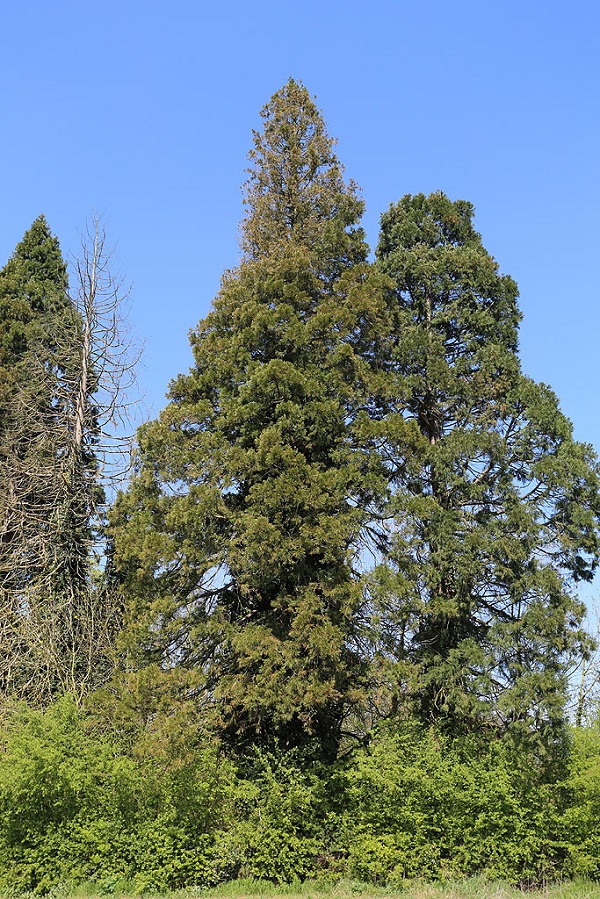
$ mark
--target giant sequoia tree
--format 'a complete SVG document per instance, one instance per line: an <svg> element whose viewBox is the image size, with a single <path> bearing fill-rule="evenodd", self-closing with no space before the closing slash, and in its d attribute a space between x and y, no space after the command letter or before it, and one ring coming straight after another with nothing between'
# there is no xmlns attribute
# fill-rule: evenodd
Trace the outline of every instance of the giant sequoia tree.
<svg viewBox="0 0 600 899"><path fill-rule="evenodd" d="M366 245L357 223L363 207L352 184L346 184L321 115L304 87L290 80L263 109L264 129L255 134L245 198L248 212L242 227L243 264L226 275L212 310L190 336L196 365L171 385L170 402L158 420L141 429L139 472L117 508L117 556L141 653L138 661L191 671L199 700L210 706L221 733L239 745L276 739L289 747L317 739L325 753L335 753L346 713L360 698L367 661L359 646L359 613L362 595L356 568L365 510L378 490L377 472L361 449L358 423L368 403L373 351L381 318L378 286L365 263Z"/></svg>
<svg viewBox="0 0 600 899"><path fill-rule="evenodd" d="M574 591L577 581L591 579L598 557L598 469L591 448L573 441L571 424L560 411L554 393L522 375L517 355L518 306L516 284L501 274L472 225L472 205L435 194L405 197L384 215L377 257L379 268L393 279L394 347L390 357L388 411L377 428L387 462L392 496L389 512L394 523L386 564L379 572L388 651L401 662L402 682L425 720L472 726L479 721L539 730L561 721L565 663L582 649L581 608Z"/></svg>
<svg viewBox="0 0 600 899"><path fill-rule="evenodd" d="M40 217L33 224L0 274L0 484L1 488L0 559L0 594L2 605L1 679L3 691L31 695L46 681L47 665L41 660L53 651L35 620L47 614L33 596L43 579L46 593L51 593L57 582L65 580L65 570L57 570L54 560L56 546L63 542L64 532L60 504L63 485L55 476L58 447L55 440L56 424L63 411L58 389L59 382L71 364L70 340L63 339L77 328L77 315L69 298L66 268L57 239L52 235L44 218Z"/></svg>

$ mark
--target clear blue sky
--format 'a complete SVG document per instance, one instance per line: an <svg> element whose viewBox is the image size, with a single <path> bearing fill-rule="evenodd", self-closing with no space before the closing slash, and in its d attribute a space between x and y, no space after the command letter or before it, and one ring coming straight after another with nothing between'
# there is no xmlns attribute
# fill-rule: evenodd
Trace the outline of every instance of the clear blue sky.
<svg viewBox="0 0 600 899"><path fill-rule="evenodd" d="M163 405L168 380L192 364L186 333L208 310L223 270L238 262L237 227L242 214L240 185L260 107L291 76L305 83L323 111L349 177L362 186L367 206L365 224L371 246L376 244L379 214L402 194L439 189L474 203L485 245L520 285L523 318L521 345L525 372L555 388L578 436L600 448L599 330L600 160L600 8L597 3L528 0L431 2L323 0L204 3L197 0L105 0L96 4L72 0L32 0L27 4L4 2L0 16L2 214L0 224L0 263L4 262L33 219L43 211L67 254L77 249L78 233L94 209L104 214L110 240L117 242L119 267L133 286L132 325L148 349L140 380L155 415Z"/></svg>

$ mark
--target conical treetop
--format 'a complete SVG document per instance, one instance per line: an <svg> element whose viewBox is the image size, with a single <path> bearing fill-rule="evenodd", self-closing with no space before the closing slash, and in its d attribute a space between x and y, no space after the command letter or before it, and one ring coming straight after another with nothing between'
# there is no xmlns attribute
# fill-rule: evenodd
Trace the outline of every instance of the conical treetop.
<svg viewBox="0 0 600 899"><path fill-rule="evenodd" d="M56 328L49 325L50 318L64 315L73 316L73 307L68 295L67 271L58 240L51 232L45 218L42 214L34 222L15 249L13 254L0 273L0 408L17 377L17 372L32 341L36 341L38 357L42 346L48 349L55 349Z"/></svg>
<svg viewBox="0 0 600 899"><path fill-rule="evenodd" d="M12 256L0 274L0 322L6 318L8 296L15 302L19 298L23 302L28 304L32 313L46 311L62 306L65 302L67 286L67 273L58 240L51 232L44 216L40 214L18 244Z"/></svg>
<svg viewBox="0 0 600 899"><path fill-rule="evenodd" d="M291 243L304 246L318 261L322 277L336 277L340 265L364 261L367 252L363 230L357 226L364 207L353 182L346 184L343 179L343 169L334 152L335 140L329 136L321 113L307 90L302 84L290 79L271 99L261 111L264 124L262 132L254 132L254 146L249 153L251 166L245 188L246 216L242 224L242 245L247 261L284 254Z"/></svg>

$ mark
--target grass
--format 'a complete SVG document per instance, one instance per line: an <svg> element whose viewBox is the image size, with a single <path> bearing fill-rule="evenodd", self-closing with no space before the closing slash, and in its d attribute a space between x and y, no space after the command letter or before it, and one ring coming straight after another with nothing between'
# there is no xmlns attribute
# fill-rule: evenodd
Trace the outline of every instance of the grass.
<svg viewBox="0 0 600 899"><path fill-rule="evenodd" d="M479 878L471 878L465 880L440 884L415 881L407 882L405 888L378 887L360 882L347 880L334 883L312 881L285 885L276 885L266 881L239 880L211 889L193 888L162 894L165 899L347 899L432 899L600 899L600 884L584 881L572 881L547 885L542 888L528 890L501 882L492 882ZM125 884L107 883L86 884L73 891L58 889L51 892L47 899L133 899L140 896L133 888ZM159 894L144 894L144 899L149 899ZM0 899L17 899L7 895Z"/></svg>
<svg viewBox="0 0 600 899"><path fill-rule="evenodd" d="M541 899L600 899L600 885L582 881L548 885L543 889L527 891L506 883L493 883L478 877L452 883L438 884L414 881L408 882L404 888L379 887L354 881L342 881L336 884L320 884L316 883L294 884L284 887L258 882L245 882L229 883L213 890L194 893L190 891L177 895L177 899L191 899L196 896L206 899L273 899L392 899L396 896L406 899L523 899L527 897Z"/></svg>

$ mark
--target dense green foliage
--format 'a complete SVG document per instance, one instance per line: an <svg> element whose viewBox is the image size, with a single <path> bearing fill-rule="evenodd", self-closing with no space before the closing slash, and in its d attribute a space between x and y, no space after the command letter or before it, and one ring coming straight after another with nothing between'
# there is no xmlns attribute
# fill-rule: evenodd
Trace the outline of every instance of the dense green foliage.
<svg viewBox="0 0 600 899"><path fill-rule="evenodd" d="M51 233L43 216L35 221L0 274L0 544L0 599L4 620L1 649L0 688L4 693L45 700L75 686L66 674L73 661L72 636L64 626L73 612L73 599L87 581L89 567L86 510L88 495L85 471L94 468L93 455L74 452L72 419L77 387L81 325L79 315L68 294L67 272L57 239Z"/></svg>
<svg viewBox="0 0 600 899"><path fill-rule="evenodd" d="M240 876L287 882L312 876L401 884L408 878L448 879L482 872L488 877L535 883L556 877L597 876L600 869L600 846L596 832L600 786L600 734L597 729L573 732L562 779L546 783L532 757L498 742L485 744L472 737L452 741L415 724L380 731L368 746L332 766L314 766L305 753L256 750L234 763L208 741L188 746L176 719L151 722L128 743L100 730L66 697L44 713L23 708L14 712L0 731L3 760L0 769L0 887L42 892L61 882L93 879L106 892L128 880L138 891L196 884L206 886Z"/></svg>
<svg viewBox="0 0 600 899"><path fill-rule="evenodd" d="M396 524L380 574L382 606L389 623L391 653L416 668L415 705L423 720L473 727L476 721L542 734L559 726L563 713L565 660L577 655L585 638L580 626L583 610L572 590L577 581L591 579L598 556L599 478L592 448L574 442L571 423L561 413L552 390L523 376L517 355L517 287L510 277L502 276L472 225L472 205L437 194L404 198L383 215L377 267L393 278L393 318L389 412L375 428L384 446L393 496L390 506Z"/></svg>
<svg viewBox="0 0 600 899"><path fill-rule="evenodd" d="M4 590L24 590L38 579L44 564L45 537L56 515L57 499L53 474L57 451L65 448L56 446L54 422L63 411L59 402L59 381L71 362L67 337L74 323L75 311L67 295L67 272L57 239L51 234L44 217L40 217L33 224L0 274L0 484L2 488L2 528L0 536L0 584ZM36 523L34 528L28 529L32 520Z"/></svg>
<svg viewBox="0 0 600 899"><path fill-rule="evenodd" d="M234 745L269 744L275 739L292 748L318 737L325 753L335 758L343 722L360 698L368 666L360 651L357 615L363 598L355 567L368 506L380 485L361 444L361 417L369 401L369 386L381 306L379 279L365 266L366 247L355 223L362 206L351 189L343 186L331 142L306 90L291 82L268 104L264 135L255 137L255 164L247 190L248 215L243 230L249 254L238 270L228 273L210 314L192 334L195 368L171 384L170 402L158 420L140 431L140 467L128 492L117 505L117 558L141 647L138 665L145 661L194 669L200 702L212 708L218 730Z"/></svg>
<svg viewBox="0 0 600 899"><path fill-rule="evenodd" d="M52 235L44 218L40 216L26 233L0 274L0 423L4 434L9 426L8 418L11 394L20 381L28 379L31 373L27 371L28 354L33 346L55 368L64 361L57 340L58 328L53 324L56 318L68 318L72 307L67 296L67 272L57 239Z"/></svg>
<svg viewBox="0 0 600 899"><path fill-rule="evenodd" d="M341 878L402 886L409 877L439 880L476 874L530 885L568 876L600 877L600 734L596 709L586 708L588 727L571 728L565 710L570 667L590 658L577 584L592 579L600 554L600 481L592 448L577 442L552 390L525 377L519 364L517 287L483 247L470 204L438 194L406 196L384 213L376 259L371 263L360 222L363 204L354 183L346 182L322 116L304 86L291 80L266 104L250 155L239 267L227 272L211 309L191 334L194 366L172 382L166 409L140 429L134 475L111 509L104 559L92 571L102 493L100 442L116 396L101 386L126 369L114 360L116 294L97 227L77 266L78 296L73 302L57 241L42 218L34 223L0 277L0 888L44 893L64 883L94 881L105 894L127 883L137 892L252 878L277 882Z"/></svg>
<svg viewBox="0 0 600 899"><path fill-rule="evenodd" d="M440 194L404 198L384 215L376 265L368 265L358 217L362 209L353 185L345 185L321 116L304 88L291 81L263 109L264 129L255 135L242 236L245 255L239 268L227 274L211 312L191 335L195 366L172 383L169 406L140 433L139 471L114 512L115 558L133 619L129 636L130 664L184 669L205 722L233 746L320 743L322 758L334 759L344 735L362 736L372 720L402 711L455 732L483 728L511 732L551 748L563 725L567 665L587 651L576 582L591 579L598 560L600 498L597 465L592 449L576 442L551 390L523 376L517 353L519 314L515 282L501 274L472 225L472 206Z"/></svg>

